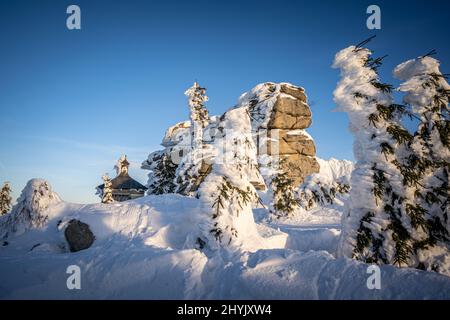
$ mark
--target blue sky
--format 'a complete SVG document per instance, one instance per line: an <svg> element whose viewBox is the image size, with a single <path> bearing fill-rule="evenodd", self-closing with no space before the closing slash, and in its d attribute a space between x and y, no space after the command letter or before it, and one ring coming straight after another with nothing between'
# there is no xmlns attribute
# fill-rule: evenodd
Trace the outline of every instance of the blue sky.
<svg viewBox="0 0 450 320"><path fill-rule="evenodd" d="M126 153L132 163L131 174L145 184L147 172L138 168L146 156L157 148L167 127L189 117L184 92L196 78L206 88L210 100L207 106L211 114L220 114L235 104L240 94L265 81L289 82L306 88L313 114L313 126L308 130L315 139L319 156L352 159L352 138L348 131L346 115L333 112L332 93L338 80L338 72L330 67L335 53L342 48L376 34L378 38L369 45L377 55L389 54L381 71L385 81L396 83L391 76L391 71L398 63L436 49L444 72L450 72L450 46L449 39L450 1L212 1L100 1L96 0L42 1L1 0L0 9L0 181L10 180L16 198L29 178L44 177L65 200L82 203L99 201L94 193L103 172L113 174L112 167L121 154ZM71 31L66 28L66 7L71 4L80 5L82 14L82 30ZM366 29L366 7L371 4L379 4L382 14L382 29L375 31Z"/></svg>

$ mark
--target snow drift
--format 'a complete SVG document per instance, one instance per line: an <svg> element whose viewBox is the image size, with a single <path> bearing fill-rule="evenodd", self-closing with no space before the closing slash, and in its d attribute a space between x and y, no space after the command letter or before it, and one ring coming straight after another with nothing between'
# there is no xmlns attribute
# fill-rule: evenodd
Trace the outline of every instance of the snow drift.
<svg viewBox="0 0 450 320"><path fill-rule="evenodd" d="M433 272L426 272L408 268L400 269L390 266L381 266L382 290L369 290L366 285L368 265L345 258L336 259L331 251L320 251L320 243L309 245L319 251L307 251L306 241L332 241L333 233L326 232L328 226L322 225L321 237L310 237L314 230L294 225L282 228L289 236L287 246L291 248L266 249L229 255L221 251L209 256L201 251L185 247L186 240L198 222L196 214L201 207L198 199L174 195L150 196L122 203L82 205L67 203L57 198L49 203L45 199L54 193L44 193L43 206L35 206L32 212L48 217L44 224L30 226L21 233L9 234L0 248L0 299L174 299L450 299L450 278ZM63 235L64 225L73 218L88 224L97 238L90 248L74 253L68 251ZM66 286L67 277L66 270L69 265L78 265L81 270L81 290L68 290ZM268 238L280 236L280 232L268 225L258 224L258 231ZM28 184L26 190L39 190L39 186L46 186L41 179ZM30 192L24 192L19 204L28 203ZM3 233L6 220L12 219L7 216L0 219ZM305 246L295 249L296 242Z"/></svg>

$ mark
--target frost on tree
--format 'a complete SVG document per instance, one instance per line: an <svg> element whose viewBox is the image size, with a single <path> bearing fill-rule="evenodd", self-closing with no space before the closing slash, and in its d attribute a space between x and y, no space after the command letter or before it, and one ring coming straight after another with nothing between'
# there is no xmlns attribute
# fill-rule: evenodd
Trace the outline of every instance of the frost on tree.
<svg viewBox="0 0 450 320"><path fill-rule="evenodd" d="M307 177L298 190L300 207L306 210L310 210L317 207L321 207L334 204L343 205L348 199L348 194L350 190L350 181L351 173L353 170L353 162L346 160L339 160L332 158L328 160L324 160L319 158L317 160L320 165L320 171Z"/></svg>
<svg viewBox="0 0 450 320"><path fill-rule="evenodd" d="M450 129L449 108L450 88L445 76L439 71L439 61L427 55L416 59L406 61L395 68L394 73L395 77L403 81L398 90L405 93L403 100L405 104L411 108L412 113L417 119L419 124L410 144L412 151L403 158L404 170L409 192L414 195L413 201L407 204L407 212L410 218L412 232L410 234L412 255L409 264L421 269L432 270L450 275L450 224L448 215L450 211L449 169L450 165Z"/></svg>
<svg viewBox="0 0 450 320"><path fill-rule="evenodd" d="M400 120L404 110L401 106L395 104L391 95L392 87L381 82L376 71L381 64L382 58L373 58L370 51L360 46L351 46L337 53L333 67L341 69L341 79L334 93L334 98L339 110L348 113L350 124L350 129L354 136L354 152L357 163L351 177L351 186L350 197L347 205L348 211L344 216L339 251L340 255L348 256L368 263L393 264L400 266L410 266L413 251L411 219L406 209L406 205L411 199L411 195L406 192L402 158L408 151L412 136L402 125Z"/></svg>
<svg viewBox="0 0 450 320"><path fill-rule="evenodd" d="M3 217L0 221L0 238L3 239L14 233L19 234L30 228L38 228L44 226L50 218L47 209L52 205L57 204L62 201L57 194L53 192L51 187L46 180L38 179L31 179L27 184L13 208L12 208L11 213Z"/></svg>
<svg viewBox="0 0 450 320"><path fill-rule="evenodd" d="M107 174L106 174L102 176L102 179L104 183L104 186L102 196L102 203L106 203L105 204L114 202L114 201L112 193L112 184L111 180Z"/></svg>
<svg viewBox="0 0 450 320"><path fill-rule="evenodd" d="M201 147L203 143L203 130L207 125L209 121L208 111L205 107L205 102L208 101L208 97L206 95L206 89L199 86L199 85L196 81L193 86L186 90L185 94L188 98L188 103L190 108L191 132L191 141L192 149L202 148Z"/></svg>
<svg viewBox="0 0 450 320"><path fill-rule="evenodd" d="M196 240L198 247L202 248L206 247L210 249L224 248L235 249L247 249L261 241L254 222L252 208L259 199L251 180L265 184L258 170L256 148L252 139L250 119L247 108L231 109L222 117L220 125L220 132L215 138L213 147L216 152L211 172L200 186L198 193L204 217L201 226L201 234Z"/></svg>
<svg viewBox="0 0 450 320"><path fill-rule="evenodd" d="M300 186L299 193L299 205L306 210L310 210L316 207L334 204L339 198L341 196L349 193L350 187L350 183L344 177L336 180L329 180L323 181L322 177L316 173L306 178L305 182Z"/></svg>
<svg viewBox="0 0 450 320"><path fill-rule="evenodd" d="M179 192L177 181L177 170L182 159L185 155L191 152L190 127L190 121L184 121L178 123L175 125L168 128L161 144L165 149L152 152L142 164L141 168L145 170L149 170L147 185L148 190L147 194L161 194Z"/></svg>
<svg viewBox="0 0 450 320"><path fill-rule="evenodd" d="M176 186L174 182L176 174L177 165L173 163L170 154L160 150L161 151L156 151L149 155L148 159L146 162L145 169L151 170L147 186L148 188L148 194L153 194L160 195L160 194L173 193L175 190Z"/></svg>
<svg viewBox="0 0 450 320"><path fill-rule="evenodd" d="M204 105L208 98L206 95L206 89L199 86L199 85L196 81L193 86L186 91L185 94L188 98L188 103L190 110L190 128L191 150L187 154L183 156L177 169L175 182L177 186L176 192L188 195L193 195L198 187L197 183L201 182L200 176L206 176L210 167L206 162L208 157L208 145L204 145L203 140L203 133L205 128L209 122L208 112Z"/></svg>
<svg viewBox="0 0 450 320"><path fill-rule="evenodd" d="M3 215L7 214L11 209L12 203L12 199L10 195L11 194L11 190L10 186L8 182L5 182L0 192L0 216Z"/></svg>
<svg viewBox="0 0 450 320"><path fill-rule="evenodd" d="M287 172L282 172L284 171L280 170L275 174L274 174L270 182L270 186L269 190L272 199L270 203L270 207L269 210L272 215L278 218L289 217L293 215L295 211L300 205L299 199L294 187L294 181L288 176Z"/></svg>

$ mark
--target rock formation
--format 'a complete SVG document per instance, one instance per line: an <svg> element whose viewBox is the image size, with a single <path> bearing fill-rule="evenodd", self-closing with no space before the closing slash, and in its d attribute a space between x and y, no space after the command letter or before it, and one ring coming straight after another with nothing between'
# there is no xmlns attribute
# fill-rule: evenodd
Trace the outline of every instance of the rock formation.
<svg viewBox="0 0 450 320"><path fill-rule="evenodd" d="M259 143L259 157L267 155L273 158L278 156L283 171L287 172L289 177L293 180L295 185L301 184L307 176L313 173L319 172L319 165L315 157L316 153L315 145L313 139L304 129L308 128L312 122L312 116L311 111L307 103L307 98L304 89L287 83L276 84L272 83L265 83L257 86L248 93L241 96L240 105L246 105L246 101L250 101L249 109L251 113L254 124L254 130L258 132L258 138L264 137Z"/></svg>
<svg viewBox="0 0 450 320"><path fill-rule="evenodd" d="M273 172L266 167L276 162L281 163L281 170L286 172L296 186L301 184L308 175L318 172L320 168L315 156L316 150L314 142L310 135L304 130L312 124L312 116L304 89L287 83L262 83L242 95L234 108L246 108L250 115L255 142L258 148L258 159L262 176L269 179ZM183 121L169 128L166 133L162 143L165 149L151 154L143 163L141 168L151 170L156 167L155 161L160 158L162 153L168 154L174 164L179 164L184 155L190 151L190 121ZM209 124L204 130L204 144L207 145L214 141L215 134L220 130L219 125L221 117L213 116L210 120ZM194 188L198 187L210 171L210 164L202 163L203 173L194 184ZM152 171L149 175L149 185L153 184L155 177ZM259 190L265 190L266 186L259 183L254 187Z"/></svg>

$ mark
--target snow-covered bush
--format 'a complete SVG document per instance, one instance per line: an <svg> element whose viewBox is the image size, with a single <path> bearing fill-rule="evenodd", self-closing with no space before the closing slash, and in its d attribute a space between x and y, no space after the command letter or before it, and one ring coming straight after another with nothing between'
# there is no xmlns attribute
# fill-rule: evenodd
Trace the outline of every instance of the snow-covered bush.
<svg viewBox="0 0 450 320"><path fill-rule="evenodd" d="M308 210L309 210L318 206L323 206L335 203L337 196L344 194L348 194L350 189L350 183L344 179L340 179L327 183L322 180L320 175L316 174L308 177L306 182L301 185L299 192L299 200L300 206Z"/></svg>
<svg viewBox="0 0 450 320"><path fill-rule="evenodd" d="M332 158L328 160L323 160L319 158L317 160L320 165L320 172L307 177L304 182L299 188L298 193L299 203L302 208L309 210L321 206L331 205L337 202L342 205L344 200L348 199L348 194L350 190L350 178L353 167L353 162L346 160L339 160Z"/></svg>
<svg viewBox="0 0 450 320"><path fill-rule="evenodd" d="M270 183L269 191L271 194L271 200L269 210L272 215L278 218L287 217L291 216L299 206L300 202L298 197L295 191L294 183L293 179L289 178L287 172L281 172L281 171L274 175Z"/></svg>
<svg viewBox="0 0 450 320"><path fill-rule="evenodd" d="M12 209L11 213L0 218L0 238L4 239L13 233L21 233L30 228L38 228L44 226L50 217L46 213L46 209L51 205L61 202L61 200L57 194L53 192L48 182L42 179L33 179L28 182L17 202Z"/></svg>
<svg viewBox="0 0 450 320"><path fill-rule="evenodd" d="M11 205L12 199L10 193L11 195L11 190L10 186L8 182L5 182L1 190L0 191L0 216L3 215L7 214L11 209Z"/></svg>

